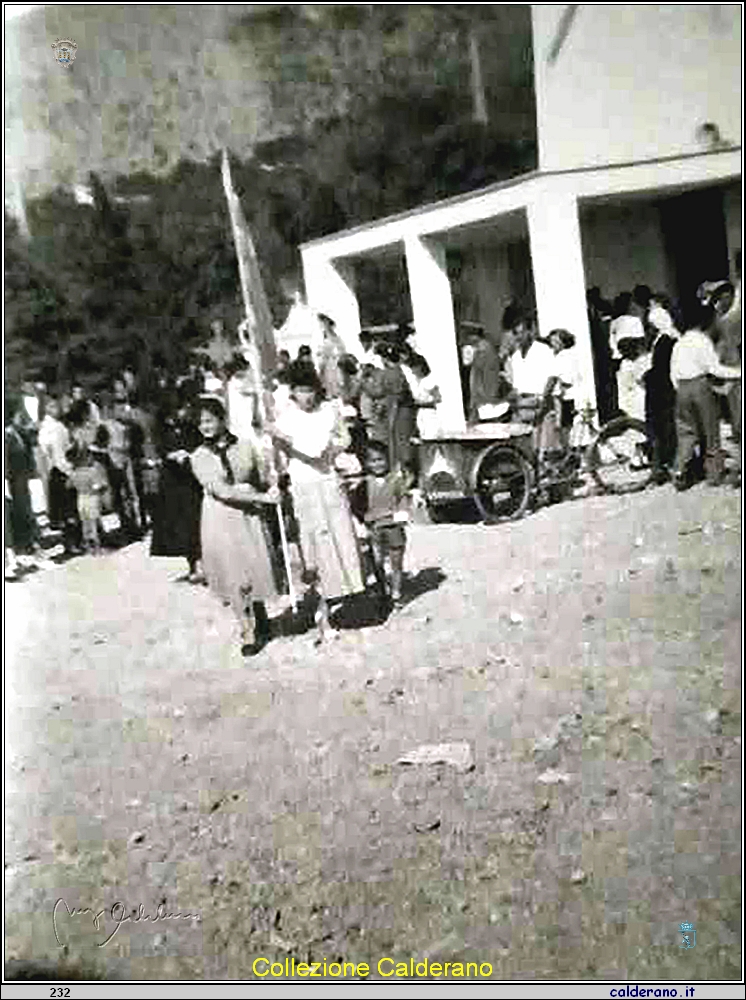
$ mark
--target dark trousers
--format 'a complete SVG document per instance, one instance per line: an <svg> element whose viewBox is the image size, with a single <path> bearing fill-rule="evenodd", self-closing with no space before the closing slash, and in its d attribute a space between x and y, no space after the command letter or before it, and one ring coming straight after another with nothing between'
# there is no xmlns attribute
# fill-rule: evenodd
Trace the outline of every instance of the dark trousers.
<svg viewBox="0 0 746 1000"><path fill-rule="evenodd" d="M39 531L35 515L33 511L29 483L29 477L26 473L10 474L9 479L11 499L12 534L14 546L18 552L30 551L39 541Z"/></svg>
<svg viewBox="0 0 746 1000"><path fill-rule="evenodd" d="M718 402L708 382L707 375L693 379L681 381L677 387L676 424L678 443L676 466L677 477L682 478L687 476L696 446L704 460L705 472L709 483L716 483L721 480L724 466L723 456L720 447L720 416Z"/></svg>
<svg viewBox="0 0 746 1000"><path fill-rule="evenodd" d="M52 468L48 479L49 501L49 518L51 526L62 530L65 548L68 552L80 546L82 538L82 530L77 509L77 492L69 483L68 477L56 468Z"/></svg>
<svg viewBox="0 0 746 1000"><path fill-rule="evenodd" d="M675 396L670 399L661 395L655 398L648 397L646 401L646 422L649 441L652 445L654 467L657 472L663 472L671 469L675 463L677 444L675 410L676 405Z"/></svg>
<svg viewBox="0 0 746 1000"><path fill-rule="evenodd" d="M728 403L729 417L732 428L734 442L740 445L741 441L741 380L733 381L733 383L728 390L726 398Z"/></svg>

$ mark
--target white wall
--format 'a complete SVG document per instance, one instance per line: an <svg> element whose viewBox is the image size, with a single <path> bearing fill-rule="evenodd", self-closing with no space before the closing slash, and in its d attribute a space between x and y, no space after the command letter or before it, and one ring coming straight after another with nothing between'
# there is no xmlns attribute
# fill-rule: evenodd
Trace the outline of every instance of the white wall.
<svg viewBox="0 0 746 1000"><path fill-rule="evenodd" d="M655 290L666 290L672 294L676 289L666 289L669 278L659 212L654 203L632 202L627 205L601 205L581 207L580 217L586 287L599 286L606 298L611 299L621 291L630 291L638 284L645 284Z"/></svg>
<svg viewBox="0 0 746 1000"><path fill-rule="evenodd" d="M695 137L696 127L704 122L716 123L725 141L741 143L741 4L703 5L654 4L580 5L555 62L547 60L566 4L533 4L532 9L533 38L540 169L551 170L634 161L705 149Z"/></svg>

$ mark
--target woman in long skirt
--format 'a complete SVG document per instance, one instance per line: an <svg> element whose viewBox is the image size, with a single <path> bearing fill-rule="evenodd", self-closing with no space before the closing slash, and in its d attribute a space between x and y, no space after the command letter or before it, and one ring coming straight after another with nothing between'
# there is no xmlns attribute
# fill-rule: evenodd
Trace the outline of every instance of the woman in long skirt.
<svg viewBox="0 0 746 1000"><path fill-rule="evenodd" d="M265 603L278 595L270 553L271 542L268 517L280 498L276 487L270 488L270 472L257 445L247 440L240 441L227 431L225 410L218 398L203 398L200 403L200 431L204 442L193 453L191 459L192 470L204 491L201 522L201 540L203 567L208 584L224 601L229 602L241 624L242 650L246 656L257 652L269 638L269 623Z"/></svg>
<svg viewBox="0 0 746 1000"><path fill-rule="evenodd" d="M275 444L287 455L294 509L300 532L300 545L305 567L305 581L316 606L314 616L318 631L317 642L323 641L329 629L329 603L364 590L358 547L348 502L334 467L334 459L350 446L349 435L339 408L334 402L323 402L323 389L313 366L296 361L290 368L290 384L293 403L286 408L271 431Z"/></svg>
<svg viewBox="0 0 746 1000"><path fill-rule="evenodd" d="M200 439L197 429L190 420L187 406L181 406L172 414L165 414L159 423L158 444L161 460L158 490L152 512L153 532L151 544L151 556L181 556L187 559L189 569L187 578L190 583L204 582L200 567L201 553L200 523L202 500L202 488L192 472L190 453L198 446Z"/></svg>

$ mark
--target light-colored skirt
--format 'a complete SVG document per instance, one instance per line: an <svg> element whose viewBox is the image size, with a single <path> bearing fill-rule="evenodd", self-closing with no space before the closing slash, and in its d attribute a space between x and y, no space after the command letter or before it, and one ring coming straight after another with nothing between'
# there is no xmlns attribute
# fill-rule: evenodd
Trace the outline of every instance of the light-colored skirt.
<svg viewBox="0 0 746 1000"><path fill-rule="evenodd" d="M292 492L295 515L299 526L301 550L306 568L318 570L322 594L331 599L360 592L364 589L359 552L347 498L336 475L331 473L310 482L292 482Z"/></svg>
<svg viewBox="0 0 746 1000"><path fill-rule="evenodd" d="M201 524L202 558L204 572L210 588L225 601L230 601L235 614L240 618L248 600L266 601L278 596L270 555L270 538L266 521L258 515L248 513L205 495L203 501Z"/></svg>

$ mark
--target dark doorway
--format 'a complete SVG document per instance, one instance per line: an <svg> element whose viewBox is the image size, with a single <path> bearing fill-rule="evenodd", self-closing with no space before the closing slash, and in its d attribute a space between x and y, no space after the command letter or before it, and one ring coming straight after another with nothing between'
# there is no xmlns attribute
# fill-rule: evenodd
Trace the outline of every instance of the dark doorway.
<svg viewBox="0 0 746 1000"><path fill-rule="evenodd" d="M672 267L672 277L679 302L683 305L695 296L697 288L703 281L727 278L729 271L729 264L722 188L708 188L689 192L660 202L662 226L667 254Z"/></svg>

